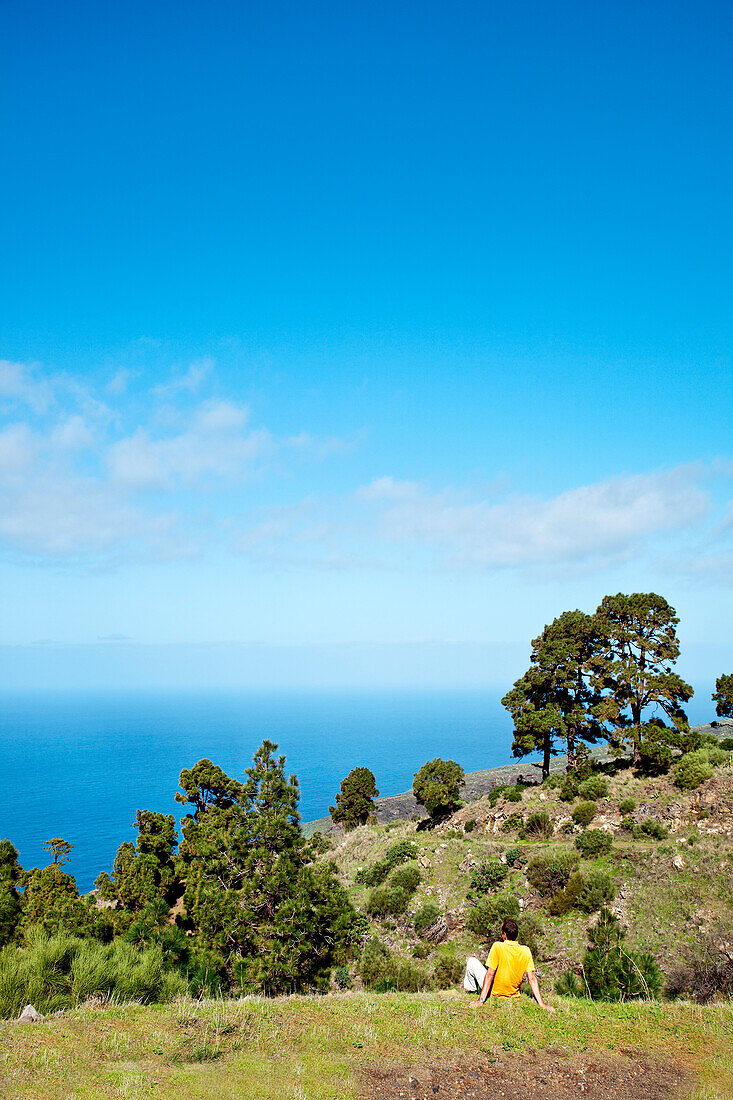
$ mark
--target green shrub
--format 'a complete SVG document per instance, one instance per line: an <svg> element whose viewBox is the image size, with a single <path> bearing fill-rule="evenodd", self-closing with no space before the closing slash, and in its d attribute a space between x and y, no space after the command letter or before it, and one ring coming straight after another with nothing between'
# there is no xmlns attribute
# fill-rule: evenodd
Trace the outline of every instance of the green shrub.
<svg viewBox="0 0 733 1100"><path fill-rule="evenodd" d="M469 833L473 831L476 825L476 819L467 819L464 824L464 832Z"/></svg>
<svg viewBox="0 0 733 1100"><path fill-rule="evenodd" d="M517 847L507 849L505 856L508 865L513 865L518 862L525 864L526 860L523 855L522 849Z"/></svg>
<svg viewBox="0 0 733 1100"><path fill-rule="evenodd" d="M454 949L444 947L438 954L435 961L433 971L433 986L437 989L443 989L450 988L458 983L462 979L465 966L465 959L458 955Z"/></svg>
<svg viewBox="0 0 733 1100"><path fill-rule="evenodd" d="M707 748L709 762L714 768L728 763L730 759L730 752L725 751L718 743L718 745Z"/></svg>
<svg viewBox="0 0 733 1100"><path fill-rule="evenodd" d="M421 880L421 875L416 865L412 864L398 868L392 875L389 881L390 888L399 888L404 889L410 896L415 892Z"/></svg>
<svg viewBox="0 0 733 1100"><path fill-rule="evenodd" d="M609 853L612 846L612 837L606 832L599 829L585 829L575 840L575 845L585 858L592 858Z"/></svg>
<svg viewBox="0 0 733 1100"><path fill-rule="evenodd" d="M581 801L574 808L571 815L574 822L582 826L587 827L596 815L597 809L597 804L593 801Z"/></svg>
<svg viewBox="0 0 733 1100"><path fill-rule="evenodd" d="M566 886L554 894L549 903L548 908L550 913L557 916L563 915L577 906L584 885L583 876L577 870L569 879Z"/></svg>
<svg viewBox="0 0 733 1100"><path fill-rule="evenodd" d="M377 936L372 936L365 945L361 957L359 971L362 982L367 989L374 989L385 983L395 982L397 968L395 962L387 948Z"/></svg>
<svg viewBox="0 0 733 1100"><path fill-rule="evenodd" d="M523 832L524 828L524 819L522 813L516 812L509 815L502 824L502 831L506 833L511 832Z"/></svg>
<svg viewBox="0 0 733 1100"><path fill-rule="evenodd" d="M576 799L578 791L578 785L576 779L570 775L566 775L562 784L559 789L558 794L559 800L564 802L571 803Z"/></svg>
<svg viewBox="0 0 733 1100"><path fill-rule="evenodd" d="M366 905L367 912L378 919L388 916L400 916L406 912L411 895L403 887L388 885L373 888L368 897Z"/></svg>
<svg viewBox="0 0 733 1100"><path fill-rule="evenodd" d="M508 866L494 856L485 861L472 872L469 890L469 895L482 894L496 889L506 878L509 872Z"/></svg>
<svg viewBox="0 0 733 1100"><path fill-rule="evenodd" d="M669 834L668 829L661 823L652 818L648 818L639 824L634 824L631 831L634 839L641 839L648 837L658 840L664 840Z"/></svg>
<svg viewBox="0 0 733 1100"><path fill-rule="evenodd" d="M396 990L408 992L418 992L431 988L431 978L427 971L418 963L408 958L397 960L395 978Z"/></svg>
<svg viewBox="0 0 733 1100"><path fill-rule="evenodd" d="M417 910L414 916L414 921L415 929L418 934L430 927L435 923L440 915L440 910L434 902L428 900Z"/></svg>
<svg viewBox="0 0 733 1100"><path fill-rule="evenodd" d="M547 811L543 809L529 813L525 826L525 832L528 837L546 839L552 836L554 832L554 826Z"/></svg>
<svg viewBox="0 0 733 1100"><path fill-rule="evenodd" d="M595 774L589 777L579 784L578 789L578 793L581 798L594 801L601 798L605 798L608 793L608 780L603 776Z"/></svg>
<svg viewBox="0 0 733 1100"><path fill-rule="evenodd" d="M549 775L542 783L542 787L546 789L557 789L561 787L563 783L563 776L558 771Z"/></svg>
<svg viewBox="0 0 733 1100"><path fill-rule="evenodd" d="M720 748L727 753L733 752L733 737L728 737L723 739L719 742Z"/></svg>
<svg viewBox="0 0 733 1100"><path fill-rule="evenodd" d="M636 809L637 804L635 798L627 797L619 802L618 808L621 813L625 815L630 813Z"/></svg>
<svg viewBox="0 0 733 1100"><path fill-rule="evenodd" d="M466 927L478 937L487 941L499 938L499 929L504 919L510 918L515 920L519 917L520 909L518 899L512 894L497 894L480 899L473 908L469 910L466 919Z"/></svg>
<svg viewBox="0 0 733 1100"><path fill-rule="evenodd" d="M550 896L566 886L571 875L576 870L579 863L579 858L578 854L569 849L558 849L553 851L539 853L530 859L527 870L527 876L530 883L542 896Z"/></svg>
<svg viewBox="0 0 733 1100"><path fill-rule="evenodd" d="M417 845L413 841L401 840L390 846L382 859L365 868L360 868L355 875L355 882L369 886L379 886L385 881L393 869L403 863L416 858L418 853Z"/></svg>
<svg viewBox="0 0 733 1100"><path fill-rule="evenodd" d="M589 913L599 910L603 905L612 901L615 896L615 884L612 875L601 868L595 868L591 867L582 874L583 884L577 903L577 908Z"/></svg>
<svg viewBox="0 0 733 1100"><path fill-rule="evenodd" d="M674 783L683 790L692 790L699 786L713 775L713 770L709 759L708 750L703 748L683 755L674 769Z"/></svg>
<svg viewBox="0 0 733 1100"><path fill-rule="evenodd" d="M588 932L588 947L583 958L582 977L578 977L571 971L567 971L555 986L558 993L612 1002L655 997L661 988L661 975L653 957L647 953L628 952L623 944L625 934L616 917L606 909L601 909L598 921Z"/></svg>
<svg viewBox="0 0 733 1100"><path fill-rule="evenodd" d="M334 972L334 979L336 984L339 989L344 990L350 989L352 985L351 975L347 966L342 965L336 968Z"/></svg>

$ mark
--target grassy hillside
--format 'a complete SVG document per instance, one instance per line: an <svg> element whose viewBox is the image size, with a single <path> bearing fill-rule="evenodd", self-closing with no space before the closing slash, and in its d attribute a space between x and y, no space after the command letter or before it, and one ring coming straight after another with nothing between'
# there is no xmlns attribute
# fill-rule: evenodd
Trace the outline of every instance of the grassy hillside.
<svg viewBox="0 0 733 1100"><path fill-rule="evenodd" d="M675 1097L686 1100L725 1100L733 1095L733 1008L647 1004L604 1005L561 999L554 1017L540 1011L525 998L476 1011L456 994L433 994L335 995L227 1002L182 1002L168 1006L138 1006L74 1011L36 1025L0 1024L0 1095L38 1100L89 1100L101 1097L231 1100L345 1100L349 1098L502 1096L509 1098L537 1094L548 1100L583 1096L633 1100Z"/></svg>

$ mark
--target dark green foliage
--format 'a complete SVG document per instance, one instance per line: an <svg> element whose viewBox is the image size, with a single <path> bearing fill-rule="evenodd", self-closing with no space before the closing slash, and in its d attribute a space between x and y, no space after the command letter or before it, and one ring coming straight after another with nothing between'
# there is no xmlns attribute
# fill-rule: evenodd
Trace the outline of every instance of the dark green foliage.
<svg viewBox="0 0 733 1100"><path fill-rule="evenodd" d="M410 893L402 887L387 884L372 889L367 899L366 906L367 912L373 916L379 918L390 916L399 916L405 913L409 904Z"/></svg>
<svg viewBox="0 0 733 1100"><path fill-rule="evenodd" d="M440 911L437 905L433 902L428 900L416 911L414 918L415 931L420 934L435 923L440 915Z"/></svg>
<svg viewBox="0 0 733 1100"><path fill-rule="evenodd" d="M333 841L327 836L319 830L316 830L309 839L307 844L311 857L315 859L329 851L333 848Z"/></svg>
<svg viewBox="0 0 733 1100"><path fill-rule="evenodd" d="M396 976L396 965L388 949L377 936L372 935L364 947L361 957L359 971L362 982L367 989L375 988L383 983L394 980Z"/></svg>
<svg viewBox="0 0 733 1100"><path fill-rule="evenodd" d="M720 743L720 748L727 753L733 752L733 737L729 737L721 740Z"/></svg>
<svg viewBox="0 0 733 1100"><path fill-rule="evenodd" d="M570 877L577 868L580 858L577 853L569 849L559 849L552 851L539 853L530 859L527 870L527 876L530 883L542 896L549 897L566 886Z"/></svg>
<svg viewBox="0 0 733 1100"><path fill-rule="evenodd" d="M504 919L511 918L516 920L519 916L520 910L518 899L513 894L500 893L494 895L482 897L468 912L466 918L466 928L480 938L487 941L499 938L500 926Z"/></svg>
<svg viewBox="0 0 733 1100"><path fill-rule="evenodd" d="M395 843L388 848L383 858L368 867L359 869L355 876L355 883L371 886L377 886L382 884L394 868L409 860L416 859L418 852L417 846L414 842L404 839Z"/></svg>
<svg viewBox="0 0 733 1100"><path fill-rule="evenodd" d="M501 701L513 717L515 730L513 753L518 757L540 751L543 757L542 770L543 780L549 773L551 756L560 751L558 744L568 752L568 767L572 770L576 763L576 748L581 740L594 741L601 731L594 712L600 697L593 675L599 643L598 627L595 618L578 611L564 613L543 629L542 635L532 641L531 666Z"/></svg>
<svg viewBox="0 0 733 1100"><path fill-rule="evenodd" d="M679 730L687 729L687 719L682 705L692 697L694 689L670 669L680 654L676 628L678 620L674 610L664 598L654 593L619 594L604 597L596 613L603 644L602 660L597 675L597 682L606 693L596 712L601 720L607 723L612 743L619 744L625 740L632 745L634 765L641 764L640 746L645 735L642 727L643 713L650 706L658 706Z"/></svg>
<svg viewBox="0 0 733 1100"><path fill-rule="evenodd" d="M459 955L452 948L442 948L436 957L433 968L433 986L437 989L445 989L453 987L462 979L465 967L465 959Z"/></svg>
<svg viewBox="0 0 733 1100"><path fill-rule="evenodd" d="M554 825L549 816L547 810L538 810L529 814L526 821L524 830L527 837L534 839L546 839L552 836L554 832Z"/></svg>
<svg viewBox="0 0 733 1100"><path fill-rule="evenodd" d="M582 826L588 826L596 815L597 811L597 805L595 801L581 801L574 808L571 815L574 822Z"/></svg>
<svg viewBox="0 0 733 1100"><path fill-rule="evenodd" d="M522 848L508 848L505 854L505 857L508 865L511 866L519 862L523 864L527 862L523 855Z"/></svg>
<svg viewBox="0 0 733 1100"><path fill-rule="evenodd" d="M191 769L184 769L180 774L179 782L184 793L176 792L175 798L180 804L193 806L193 817L197 820L211 808L215 808L225 810L235 805L243 797L243 784L229 776L219 767L207 759L202 759Z"/></svg>
<svg viewBox="0 0 733 1100"><path fill-rule="evenodd" d="M523 832L524 828L524 818L521 812L516 812L509 815L502 824L502 831L506 833L513 832Z"/></svg>
<svg viewBox="0 0 733 1100"><path fill-rule="evenodd" d="M43 869L33 869L23 874L22 883L25 887L21 900L22 912L20 928L27 929L36 926L49 935L65 932L85 936L94 936L97 930L98 912L86 901L79 897L75 879L63 871L56 862Z"/></svg>
<svg viewBox="0 0 733 1100"><path fill-rule="evenodd" d="M550 900L548 907L550 913L557 916L563 915L577 906L584 884L583 876L577 870L569 879L565 887L554 894Z"/></svg>
<svg viewBox="0 0 733 1100"><path fill-rule="evenodd" d="M612 846L612 837L606 832L599 829L586 829L575 838L575 845L585 858L592 858L609 853Z"/></svg>
<svg viewBox="0 0 733 1100"><path fill-rule="evenodd" d="M733 674L724 674L716 679L716 690L712 696L712 701L716 703L716 714L720 717L733 717Z"/></svg>
<svg viewBox="0 0 733 1100"><path fill-rule="evenodd" d="M561 787L563 783L563 775L558 772L554 772L544 779L542 786L546 789L557 789Z"/></svg>
<svg viewBox="0 0 733 1100"><path fill-rule="evenodd" d="M577 996L588 996L595 1000L615 1002L633 999L644 999L656 996L661 988L661 974L652 956L647 953L628 952L624 944L625 934L616 917L606 909L601 909L597 923L588 932L588 947L583 960L582 976L578 977L570 971L566 972L555 987L559 993Z"/></svg>
<svg viewBox="0 0 733 1100"><path fill-rule="evenodd" d="M21 916L21 901L18 888L23 873L18 860L18 851L9 840L4 839L0 841L0 948L12 941L18 928Z"/></svg>
<svg viewBox="0 0 733 1100"><path fill-rule="evenodd" d="M340 792L336 796L336 806L329 807L329 812L334 823L343 825L347 831L359 825L365 825L375 810L374 800L379 794L373 773L367 767L355 767L340 784Z"/></svg>
<svg viewBox="0 0 733 1100"><path fill-rule="evenodd" d="M589 913L600 909L603 905L611 902L615 896L615 883L610 873L601 868L592 867L582 873L582 889L577 902L577 908Z"/></svg>
<svg viewBox="0 0 733 1100"><path fill-rule="evenodd" d="M702 748L696 751L684 754L674 768L674 783L683 790L693 790L713 775L713 768L710 762L708 749Z"/></svg>
<svg viewBox="0 0 733 1100"><path fill-rule="evenodd" d="M334 972L334 979L336 984L339 989L344 990L350 989L352 985L351 976L348 967L344 966L338 966Z"/></svg>
<svg viewBox="0 0 733 1100"><path fill-rule="evenodd" d="M647 775L659 775L664 774L669 770L673 758L672 749L681 747L684 741L685 734L671 727L666 726L663 722L657 719L653 719L641 725L638 734L638 768L641 773Z"/></svg>
<svg viewBox="0 0 733 1100"><path fill-rule="evenodd" d="M506 878L509 872L508 866L496 857L491 857L474 869L471 875L469 890L469 896L480 894L495 890Z"/></svg>
<svg viewBox="0 0 733 1100"><path fill-rule="evenodd" d="M232 785L223 773L215 775L220 794L197 807L195 815L184 820L179 862L186 885L184 900L187 917L199 945L229 959L230 972L241 990L274 993L328 987L331 967L346 948L354 912L331 864L314 864L299 828L297 779L284 776L284 757L275 757L276 745L266 740L256 754L245 783Z"/></svg>
<svg viewBox="0 0 733 1100"><path fill-rule="evenodd" d="M558 796L559 800L568 803L572 803L578 797L578 785L575 777L572 773L568 773L565 777L563 782L559 789Z"/></svg>
<svg viewBox="0 0 733 1100"><path fill-rule="evenodd" d="M463 768L452 760L444 761L440 757L425 763L414 777L413 793L418 804L424 806L431 818L436 819L454 812L459 807L459 795L465 779Z"/></svg>
<svg viewBox="0 0 733 1100"><path fill-rule="evenodd" d="M399 868L393 873L390 879L390 886L400 888L406 890L409 895L413 894L417 888L421 880L420 873L416 865L407 865Z"/></svg>
<svg viewBox="0 0 733 1100"><path fill-rule="evenodd" d="M636 799L628 797L620 801L618 806L619 810L622 814L629 814L637 807Z"/></svg>
<svg viewBox="0 0 733 1100"><path fill-rule="evenodd" d="M469 833L473 831L476 825L475 819L467 819L464 824L464 832Z"/></svg>
<svg viewBox="0 0 733 1100"><path fill-rule="evenodd" d="M639 824L632 825L632 834L635 839L642 839L646 837L652 838L658 840L666 839L669 834L668 829L660 822L652 818L647 818Z"/></svg>
<svg viewBox="0 0 733 1100"><path fill-rule="evenodd" d="M523 792L521 785L515 784L501 784L492 788L487 797L489 802L492 807L496 805L500 799L511 802L518 802L522 800Z"/></svg>
<svg viewBox="0 0 733 1100"><path fill-rule="evenodd" d="M605 798L608 793L608 781L603 775L594 774L585 779L578 784L577 794L584 800L595 801L601 798Z"/></svg>

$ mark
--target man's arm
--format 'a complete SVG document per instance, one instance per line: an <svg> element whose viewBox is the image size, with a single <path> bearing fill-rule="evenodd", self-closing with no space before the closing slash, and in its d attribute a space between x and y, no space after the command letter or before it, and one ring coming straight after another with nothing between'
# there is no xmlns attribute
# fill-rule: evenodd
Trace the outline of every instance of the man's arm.
<svg viewBox="0 0 733 1100"><path fill-rule="evenodd" d="M543 1000L540 992L538 980L535 971L533 970L526 973L527 978L534 997L540 1007L554 1014L555 1010L554 1007L547 1005Z"/></svg>
<svg viewBox="0 0 733 1100"><path fill-rule="evenodd" d="M496 968L487 970L483 981L481 993L476 1001L470 1002L471 1006L478 1006L483 1005L489 995L495 974L496 974Z"/></svg>

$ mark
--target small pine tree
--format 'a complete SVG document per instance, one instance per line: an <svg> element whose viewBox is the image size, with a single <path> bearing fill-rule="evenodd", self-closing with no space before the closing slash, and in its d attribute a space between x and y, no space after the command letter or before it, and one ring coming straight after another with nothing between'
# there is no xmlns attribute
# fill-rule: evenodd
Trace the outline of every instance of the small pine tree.
<svg viewBox="0 0 733 1100"><path fill-rule="evenodd" d="M465 781L464 769L454 761L437 758L424 764L414 777L413 792L418 804L424 806L431 818L435 820L454 812L460 804L459 793Z"/></svg>
<svg viewBox="0 0 733 1100"><path fill-rule="evenodd" d="M329 807L329 812L335 824L342 824L347 831L357 826L366 824L375 809L375 800L379 795L374 776L370 769L356 766L340 784L340 792L336 796L336 806Z"/></svg>
<svg viewBox="0 0 733 1100"><path fill-rule="evenodd" d="M650 999L658 994L662 983L661 974L651 953L627 951L624 942L626 933L615 916L607 908L601 908L597 923L588 930L588 946L583 959L581 978L569 971L561 978L556 987L558 992L576 996L587 996L594 1000L613 1002L635 999Z"/></svg>

